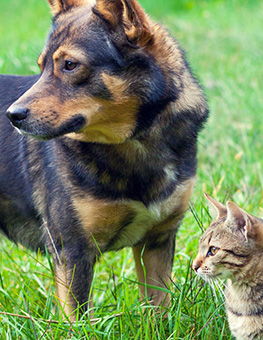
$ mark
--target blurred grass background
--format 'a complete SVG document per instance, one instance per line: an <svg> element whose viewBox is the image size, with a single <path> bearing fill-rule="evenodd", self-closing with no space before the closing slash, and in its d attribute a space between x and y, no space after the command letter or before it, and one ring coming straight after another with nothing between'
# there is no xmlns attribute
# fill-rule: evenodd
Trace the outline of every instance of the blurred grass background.
<svg viewBox="0 0 263 340"><path fill-rule="evenodd" d="M139 300L133 261L130 249L125 249L117 253L105 254L96 268L94 286L95 318L102 318L93 326L86 319L71 327L62 323L55 303L53 279L50 262L39 255L29 254L25 249L19 248L4 239L0 241L1 250L0 261L0 338L7 339L81 339L89 338L100 339L231 339L223 306L223 299L206 286L192 278L190 267L191 260L196 254L202 225L206 228L209 223L203 191L222 201L232 199L252 214L262 217L263 162L262 158L263 134L262 118L263 104L262 88L263 70L262 66L263 54L263 1L259 0L165 0L161 1L141 0L141 4L152 17L164 24L179 41L187 53L188 59L205 90L210 105L210 118L199 139L199 164L197 182L191 204L192 210L187 213L177 236L177 246L173 272L174 276L170 291L173 303L167 319L152 313L151 308L142 306ZM32 74L38 72L36 61L45 41L51 20L48 4L43 0L6 1L0 0L0 73L19 74ZM45 322L41 318L57 320L58 324ZM4 312L22 315L25 319L12 315L6 316Z"/></svg>

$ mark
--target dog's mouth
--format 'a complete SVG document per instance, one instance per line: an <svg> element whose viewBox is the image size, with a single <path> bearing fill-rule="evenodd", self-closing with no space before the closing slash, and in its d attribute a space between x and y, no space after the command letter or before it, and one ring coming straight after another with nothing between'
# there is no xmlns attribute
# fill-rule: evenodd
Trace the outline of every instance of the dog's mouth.
<svg viewBox="0 0 263 340"><path fill-rule="evenodd" d="M41 140L49 140L61 136L71 133L76 133L80 131L86 124L86 120L81 114L75 116L58 127L53 127L49 125L42 122L41 123L37 122L28 122L24 121L16 123L12 122L12 125L23 135L29 136L36 139Z"/></svg>

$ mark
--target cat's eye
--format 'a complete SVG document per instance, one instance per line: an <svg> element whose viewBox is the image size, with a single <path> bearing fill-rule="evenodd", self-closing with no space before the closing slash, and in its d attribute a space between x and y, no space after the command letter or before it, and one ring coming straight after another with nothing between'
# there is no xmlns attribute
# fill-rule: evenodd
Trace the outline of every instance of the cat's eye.
<svg viewBox="0 0 263 340"><path fill-rule="evenodd" d="M206 256L208 257L209 256L214 256L217 252L217 251L220 249L214 246L211 246L208 251Z"/></svg>

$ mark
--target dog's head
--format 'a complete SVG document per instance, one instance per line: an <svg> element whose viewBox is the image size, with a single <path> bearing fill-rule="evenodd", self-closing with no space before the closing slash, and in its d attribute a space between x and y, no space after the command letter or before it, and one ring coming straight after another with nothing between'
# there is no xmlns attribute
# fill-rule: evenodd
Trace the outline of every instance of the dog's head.
<svg viewBox="0 0 263 340"><path fill-rule="evenodd" d="M156 116L171 101L176 99L180 86L177 76L184 66L181 51L164 30L150 20L135 0L48 0L54 16L52 28L45 47L38 60L41 71L41 77L25 94L9 107L7 114L13 125L23 133L39 139L49 139L64 135L81 141L105 143L120 143L150 126Z"/></svg>

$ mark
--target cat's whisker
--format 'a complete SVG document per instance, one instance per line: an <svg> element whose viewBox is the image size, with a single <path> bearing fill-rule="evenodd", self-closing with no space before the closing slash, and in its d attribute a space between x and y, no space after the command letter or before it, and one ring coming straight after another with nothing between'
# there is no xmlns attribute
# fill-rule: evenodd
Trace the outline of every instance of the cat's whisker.
<svg viewBox="0 0 263 340"><path fill-rule="evenodd" d="M224 300L225 294L223 288L222 289L221 284L216 278L215 283L216 287L217 285L218 291L218 292L222 300Z"/></svg>
<svg viewBox="0 0 263 340"><path fill-rule="evenodd" d="M217 281L213 280L214 292L214 294L218 303L221 302L218 297L219 295L221 301L222 297L220 289L219 289Z"/></svg>
<svg viewBox="0 0 263 340"><path fill-rule="evenodd" d="M222 279L218 277L217 279L218 279L223 286L224 286L225 290L228 290L230 292L229 288L226 284ZM224 294L225 296L225 293Z"/></svg>
<svg viewBox="0 0 263 340"><path fill-rule="evenodd" d="M220 292L220 294L223 300L225 297L225 293L219 282L217 282L217 286Z"/></svg>
<svg viewBox="0 0 263 340"><path fill-rule="evenodd" d="M227 290L228 288L224 281L219 277L217 277L217 279L220 283L220 284L226 288Z"/></svg>
<svg viewBox="0 0 263 340"><path fill-rule="evenodd" d="M219 303L218 298L215 287L215 282L212 278L208 278L208 281L211 288L213 292L214 298L215 296L217 303L218 301Z"/></svg>
<svg viewBox="0 0 263 340"><path fill-rule="evenodd" d="M228 298L225 292L221 286L222 284L225 288L226 291L227 289L230 293L230 291L228 287L222 279L218 278L217 278L219 286L218 287L220 286L220 288L227 303L228 302L229 302Z"/></svg>

